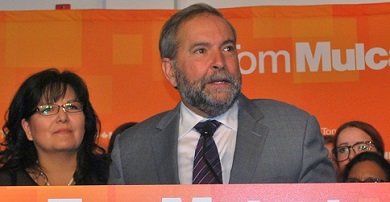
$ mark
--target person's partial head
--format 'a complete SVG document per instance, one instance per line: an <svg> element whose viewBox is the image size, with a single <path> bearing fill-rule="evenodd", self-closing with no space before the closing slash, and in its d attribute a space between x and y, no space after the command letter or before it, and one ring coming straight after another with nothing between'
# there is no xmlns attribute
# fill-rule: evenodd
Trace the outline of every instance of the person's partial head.
<svg viewBox="0 0 390 202"><path fill-rule="evenodd" d="M365 122L357 121L353 121L342 124L336 131L334 146L333 152L335 159L338 163L339 168L342 173L345 167L357 154L368 151L375 152L383 156L384 154L384 144L381 136L379 132L371 125Z"/></svg>
<svg viewBox="0 0 390 202"><path fill-rule="evenodd" d="M241 91L241 76L236 48L236 33L233 27L222 15L218 10L206 4L195 4L178 12L169 19L164 26L160 38L160 53L162 60L162 66L164 74L173 87L179 90L183 103L193 111L201 116L210 117L215 117L227 111L235 101Z"/></svg>
<svg viewBox="0 0 390 202"><path fill-rule="evenodd" d="M5 135L5 143L8 148L12 148L26 166L30 166L34 164L38 157L37 152L49 152L53 151L60 152L77 152L81 155L88 155L84 152L91 152L96 148L95 139L98 134L100 123L90 102L87 86L79 76L69 71L60 72L58 69L48 69L32 75L24 81L17 91L6 114L6 122L3 127L3 131Z"/></svg>
<svg viewBox="0 0 390 202"><path fill-rule="evenodd" d="M324 146L327 148L328 152L328 159L332 162L335 172L338 172L338 169L337 162L336 162L332 153L332 151L334 147L335 136L331 135L325 135L323 136L324 138Z"/></svg>
<svg viewBox="0 0 390 202"><path fill-rule="evenodd" d="M329 159L333 159L332 151L333 149L334 141L334 139L335 141L334 136L330 135L325 135L323 136L324 140L324 144L327 149L329 153L328 152L328 157Z"/></svg>
<svg viewBox="0 0 390 202"><path fill-rule="evenodd" d="M346 165L343 176L343 181L346 182L390 182L390 165L388 161L382 156L377 153L373 152L365 152L359 154Z"/></svg>

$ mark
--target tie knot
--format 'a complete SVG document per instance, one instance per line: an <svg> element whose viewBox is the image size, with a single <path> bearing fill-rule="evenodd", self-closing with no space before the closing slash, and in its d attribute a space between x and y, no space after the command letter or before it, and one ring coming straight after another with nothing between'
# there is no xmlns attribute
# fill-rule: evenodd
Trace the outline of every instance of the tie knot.
<svg viewBox="0 0 390 202"><path fill-rule="evenodd" d="M213 135L216 130L221 124L221 123L216 120L207 120L209 121L201 122L200 122L196 125L194 127L201 135L206 136L213 136Z"/></svg>

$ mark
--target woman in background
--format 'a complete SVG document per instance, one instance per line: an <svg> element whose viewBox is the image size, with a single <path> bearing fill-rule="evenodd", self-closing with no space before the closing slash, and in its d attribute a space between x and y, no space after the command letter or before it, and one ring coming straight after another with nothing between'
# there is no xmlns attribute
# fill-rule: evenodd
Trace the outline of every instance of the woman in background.
<svg viewBox="0 0 390 202"><path fill-rule="evenodd" d="M338 128L335 135L334 148L332 152L339 168L339 174L343 173L346 165L358 154L364 152L370 151L375 152L383 156L384 154L384 145L383 140L379 132L371 125L365 122L357 121L352 121L343 124Z"/></svg>
<svg viewBox="0 0 390 202"><path fill-rule="evenodd" d="M16 93L6 113L6 121L3 127L4 139L2 143L3 149L0 153L0 185L40 185L44 186L57 185L75 185L106 184L108 176L109 158L104 149L96 144L96 139L100 131L100 122L90 102L87 86L79 76L69 71L60 72L56 69L49 69L36 73L25 80Z"/></svg>

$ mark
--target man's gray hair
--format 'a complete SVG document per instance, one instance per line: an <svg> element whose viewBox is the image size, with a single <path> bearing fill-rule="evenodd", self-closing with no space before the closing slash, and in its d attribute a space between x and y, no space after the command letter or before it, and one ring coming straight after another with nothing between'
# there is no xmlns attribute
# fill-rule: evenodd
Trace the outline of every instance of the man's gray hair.
<svg viewBox="0 0 390 202"><path fill-rule="evenodd" d="M160 35L159 45L160 55L161 58L168 58L172 60L176 60L177 50L179 43L176 39L176 36L179 29L182 24L187 21L198 15L202 14L207 13L218 16L226 20L232 31L234 36L234 41L236 41L236 32L234 28L230 22L225 18L223 16L218 10L211 6L207 4L203 3L195 4L181 10L172 16L164 25L162 31Z"/></svg>

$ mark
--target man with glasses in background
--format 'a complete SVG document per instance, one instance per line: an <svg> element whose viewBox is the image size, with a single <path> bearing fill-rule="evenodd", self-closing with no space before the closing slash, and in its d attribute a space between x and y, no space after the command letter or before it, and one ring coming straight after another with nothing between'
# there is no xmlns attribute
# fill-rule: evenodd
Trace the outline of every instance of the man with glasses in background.
<svg viewBox="0 0 390 202"><path fill-rule="evenodd" d="M363 152L360 153L348 163L345 169L343 176L343 182L352 183L374 183L389 182L390 178L390 164L384 157L379 154L375 152Z"/></svg>

